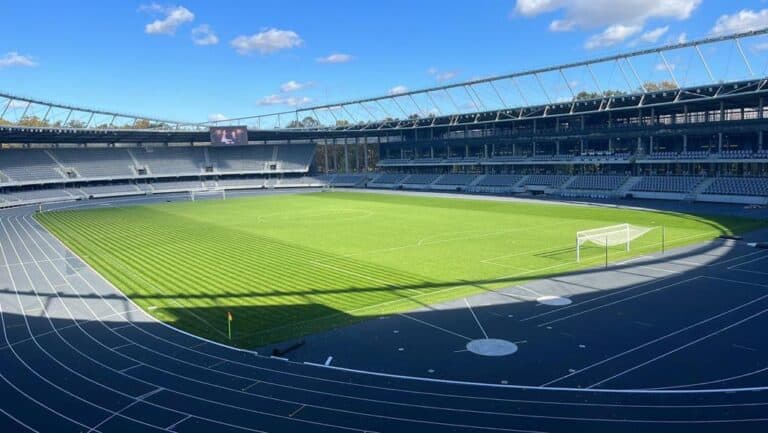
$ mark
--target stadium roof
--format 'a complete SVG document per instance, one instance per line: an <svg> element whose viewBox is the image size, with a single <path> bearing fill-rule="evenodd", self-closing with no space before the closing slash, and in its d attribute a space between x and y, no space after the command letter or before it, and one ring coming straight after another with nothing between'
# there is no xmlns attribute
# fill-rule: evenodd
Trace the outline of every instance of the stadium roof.
<svg viewBox="0 0 768 433"><path fill-rule="evenodd" d="M413 120L456 116L482 112L498 112L498 118L510 118L510 110L526 107L574 103L579 101L603 99L630 94L644 94L720 83L746 81L765 78L768 67L768 28L760 30L669 45L565 64L405 92L309 107L301 107L291 111L206 122L183 122L54 103L0 92L0 125L88 129L124 129L203 130L210 126L245 125L253 129L281 129L285 128L318 129L346 127L363 128L386 124L393 127L414 126Z"/></svg>

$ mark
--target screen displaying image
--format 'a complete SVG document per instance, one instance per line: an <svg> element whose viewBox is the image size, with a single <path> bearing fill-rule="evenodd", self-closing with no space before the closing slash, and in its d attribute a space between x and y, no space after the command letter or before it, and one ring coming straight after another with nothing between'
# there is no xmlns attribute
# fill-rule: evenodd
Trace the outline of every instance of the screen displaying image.
<svg viewBox="0 0 768 433"><path fill-rule="evenodd" d="M214 127L210 128L211 144L215 146L247 145L248 139L247 128L244 126L236 126L234 127Z"/></svg>

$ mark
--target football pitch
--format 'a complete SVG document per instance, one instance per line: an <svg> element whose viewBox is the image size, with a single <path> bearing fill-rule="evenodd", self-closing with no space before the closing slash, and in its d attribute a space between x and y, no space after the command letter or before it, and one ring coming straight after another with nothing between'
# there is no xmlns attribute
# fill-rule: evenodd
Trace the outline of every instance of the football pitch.
<svg viewBox="0 0 768 433"><path fill-rule="evenodd" d="M763 222L735 217L700 217L683 214L583 206L344 192L325 192L61 211L38 214L36 219L148 313L183 330L238 347L253 348L377 316L410 310L426 305L603 264L641 255L660 253L662 246L669 248L708 241L722 234L736 234L760 227ZM632 242L629 253L623 245L606 248L588 244L581 248L581 263L576 263L576 231L626 223L647 228L647 233ZM233 314L231 341L227 330L227 312Z"/></svg>

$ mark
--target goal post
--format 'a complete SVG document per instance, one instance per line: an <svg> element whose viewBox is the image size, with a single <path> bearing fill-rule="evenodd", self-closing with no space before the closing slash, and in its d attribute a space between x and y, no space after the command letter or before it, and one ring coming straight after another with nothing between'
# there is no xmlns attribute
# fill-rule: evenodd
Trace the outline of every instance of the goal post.
<svg viewBox="0 0 768 433"><path fill-rule="evenodd" d="M222 189L218 190L209 190L189 191L190 197L190 201L194 202L203 199L217 199L226 200L226 190Z"/></svg>
<svg viewBox="0 0 768 433"><path fill-rule="evenodd" d="M580 231L576 233L576 261L581 262L581 250L583 245L590 243L607 248L614 246L624 245L627 252L631 250L631 242L649 232L652 228L634 225L625 223L621 224Z"/></svg>

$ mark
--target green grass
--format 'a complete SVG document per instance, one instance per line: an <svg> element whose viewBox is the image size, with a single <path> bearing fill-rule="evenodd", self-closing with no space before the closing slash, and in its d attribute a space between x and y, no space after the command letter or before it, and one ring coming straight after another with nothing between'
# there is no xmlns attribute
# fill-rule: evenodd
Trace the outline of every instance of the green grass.
<svg viewBox="0 0 768 433"><path fill-rule="evenodd" d="M682 214L587 207L342 192L288 195L51 212L38 215L37 219L86 261L152 315L189 332L241 347L255 347L379 315L404 311L429 304L603 263L605 250L596 246L583 249L581 264L575 264L575 231L622 223L664 228L668 248L707 241L724 233L733 234L757 228L762 222L728 217L699 217ZM633 242L630 254L620 247L608 249L612 261L660 250L661 230L657 228ZM233 312L233 341L226 338L226 311Z"/></svg>

